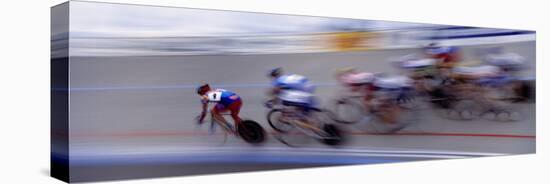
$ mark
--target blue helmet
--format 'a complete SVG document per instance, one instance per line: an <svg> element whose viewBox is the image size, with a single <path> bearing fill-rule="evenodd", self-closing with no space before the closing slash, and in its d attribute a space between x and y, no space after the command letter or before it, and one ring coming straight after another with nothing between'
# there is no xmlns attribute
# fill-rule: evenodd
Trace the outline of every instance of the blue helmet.
<svg viewBox="0 0 550 184"><path fill-rule="evenodd" d="M426 53L435 55L438 54L447 54L454 53L458 52L459 48L455 46L442 46L437 43L431 43L424 47Z"/></svg>

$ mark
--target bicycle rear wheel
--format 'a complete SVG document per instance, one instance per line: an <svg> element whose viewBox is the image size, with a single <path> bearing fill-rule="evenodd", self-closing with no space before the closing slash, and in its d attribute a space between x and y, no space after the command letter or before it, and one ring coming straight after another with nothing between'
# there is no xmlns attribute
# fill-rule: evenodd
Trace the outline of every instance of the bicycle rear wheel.
<svg viewBox="0 0 550 184"><path fill-rule="evenodd" d="M328 135L320 140L325 144L332 146L334 146L341 145L344 141L344 136L343 136L341 131L337 126L330 124L325 124L323 127L323 131Z"/></svg>
<svg viewBox="0 0 550 184"><path fill-rule="evenodd" d="M237 127L237 131L240 137L247 142L256 145L264 142L265 140L265 132L263 128L257 122L250 120L245 120L241 122L241 124Z"/></svg>
<svg viewBox="0 0 550 184"><path fill-rule="evenodd" d="M396 122L390 124L383 121L380 117L375 117L373 125L372 123L372 128L374 128L375 132L378 133L390 134L398 132L412 125L417 123L419 121L420 117L419 111L418 111L414 109L402 107L400 105L400 110L397 116Z"/></svg>

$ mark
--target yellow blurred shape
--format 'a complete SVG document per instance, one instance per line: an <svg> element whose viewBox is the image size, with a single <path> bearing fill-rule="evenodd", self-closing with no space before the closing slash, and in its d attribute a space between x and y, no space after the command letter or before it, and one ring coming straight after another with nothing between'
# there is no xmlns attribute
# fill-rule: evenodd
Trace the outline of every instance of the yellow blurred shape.
<svg viewBox="0 0 550 184"><path fill-rule="evenodd" d="M376 38L376 34L372 32L354 31L350 32L344 32L332 33L332 40L331 47L339 51L367 50L370 49L374 43L374 38Z"/></svg>

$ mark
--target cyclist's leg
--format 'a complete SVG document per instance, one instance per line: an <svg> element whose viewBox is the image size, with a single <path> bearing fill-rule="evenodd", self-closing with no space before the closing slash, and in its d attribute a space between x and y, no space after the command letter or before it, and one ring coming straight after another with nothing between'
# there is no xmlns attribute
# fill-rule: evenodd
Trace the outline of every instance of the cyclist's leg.
<svg viewBox="0 0 550 184"><path fill-rule="evenodd" d="M385 92L381 98L380 105L376 105L380 108L376 111L381 120L385 123L392 124L397 123L397 120L399 116L400 108L399 104L397 102L398 93L393 91L391 92Z"/></svg>
<svg viewBox="0 0 550 184"><path fill-rule="evenodd" d="M399 117L401 109L400 106L395 103L391 103L384 107L385 114L384 112L383 117L384 122L391 124L399 123L397 121Z"/></svg>
<svg viewBox="0 0 550 184"><path fill-rule="evenodd" d="M312 124L312 123L310 119L310 115L311 117L313 106L314 108L315 99L311 98L309 101L309 103L305 103L299 104L297 105L297 109L301 114L301 121L308 124Z"/></svg>
<svg viewBox="0 0 550 184"><path fill-rule="evenodd" d="M306 103L299 104L298 109L302 114L302 118L299 120L305 124L302 125L318 133L325 132L318 126L323 122L318 122L321 120L313 118L314 114L314 110L317 105L317 101L314 97L310 97L309 101L310 102Z"/></svg>
<svg viewBox="0 0 550 184"><path fill-rule="evenodd" d="M240 110L243 104L241 99L240 99L238 100L237 100L228 106L227 108L230 112L231 116L234 121L235 125L236 126L241 123L241 118L239 116Z"/></svg>
<svg viewBox="0 0 550 184"><path fill-rule="evenodd" d="M367 114L373 111L373 103L372 103L375 96L374 95L375 91L373 89L369 88L370 89L366 89L365 92L363 99L362 98L363 105L365 108L365 113Z"/></svg>
<svg viewBox="0 0 550 184"><path fill-rule="evenodd" d="M225 124L228 124L227 120L221 115L221 113L227 111L227 109L223 104L219 103L218 103L212 108L211 112L212 116L215 120Z"/></svg>

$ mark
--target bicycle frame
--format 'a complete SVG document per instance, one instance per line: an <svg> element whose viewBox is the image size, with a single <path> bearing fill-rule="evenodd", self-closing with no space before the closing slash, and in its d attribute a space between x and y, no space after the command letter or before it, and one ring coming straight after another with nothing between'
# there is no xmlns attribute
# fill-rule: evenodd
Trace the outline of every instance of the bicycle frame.
<svg viewBox="0 0 550 184"><path fill-rule="evenodd" d="M330 137L325 131L318 127L302 121L298 118L296 117L304 116L294 112L290 112L291 114L289 118L292 120L284 122L288 123L299 130L301 132L311 137L313 137L319 139L323 139L330 138ZM289 113L287 109L285 109L281 109L282 114Z"/></svg>
<svg viewBox="0 0 550 184"><path fill-rule="evenodd" d="M235 130L236 131L232 125L228 123L224 123L220 121L215 118L212 112L209 112L211 116L211 120L210 131L213 132L215 131L215 125L217 124L223 128L226 133L230 133L235 134ZM231 114L223 113L222 112L221 116L225 115L229 115Z"/></svg>

